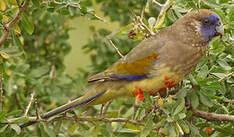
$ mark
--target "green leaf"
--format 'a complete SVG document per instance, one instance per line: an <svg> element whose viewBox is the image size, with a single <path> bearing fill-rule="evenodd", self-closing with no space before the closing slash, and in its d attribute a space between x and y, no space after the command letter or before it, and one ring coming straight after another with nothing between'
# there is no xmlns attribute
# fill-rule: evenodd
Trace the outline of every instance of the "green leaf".
<svg viewBox="0 0 234 137"><path fill-rule="evenodd" d="M0 114L0 121L1 121L6 117L7 113L6 111L1 111Z"/></svg>
<svg viewBox="0 0 234 137"><path fill-rule="evenodd" d="M198 128L191 123L190 123L187 121L185 121L188 126L190 127L192 137L193 136L200 136L200 133Z"/></svg>
<svg viewBox="0 0 234 137"><path fill-rule="evenodd" d="M189 134L190 130L189 126L184 120L180 120L182 121L179 121L179 125L182 127L183 131L187 134Z"/></svg>
<svg viewBox="0 0 234 137"><path fill-rule="evenodd" d="M199 93L200 97L200 101L203 102L201 103L209 107L212 107L213 105L213 103L211 101L204 93L200 92Z"/></svg>
<svg viewBox="0 0 234 137"><path fill-rule="evenodd" d="M175 110L174 111L173 115L175 115L182 111L184 109L185 105L185 100L186 99L182 98L178 100L179 102L179 103Z"/></svg>
<svg viewBox="0 0 234 137"><path fill-rule="evenodd" d="M11 36L13 40L13 43L14 45L19 47L22 48L22 43L21 42L15 34L15 32L13 31L11 31Z"/></svg>
<svg viewBox="0 0 234 137"><path fill-rule="evenodd" d="M153 118L151 114L147 119L146 124L142 130L141 131L140 137L147 137L150 133L153 128L152 124L153 126Z"/></svg>
<svg viewBox="0 0 234 137"><path fill-rule="evenodd" d="M34 31L34 26L27 15L25 14L23 14L21 22L21 24L23 28L28 34L32 35L32 34Z"/></svg>
<svg viewBox="0 0 234 137"><path fill-rule="evenodd" d="M220 66L226 70L231 70L232 68L225 60L221 59L220 59L218 60L217 61L217 62Z"/></svg>
<svg viewBox="0 0 234 137"><path fill-rule="evenodd" d="M46 65L44 66L38 67L38 68L31 71L30 76L35 77L40 77L45 74L48 73L50 68L48 68L50 67Z"/></svg>
<svg viewBox="0 0 234 137"><path fill-rule="evenodd" d="M3 126L0 130L0 133L4 132L7 128L9 126L7 125Z"/></svg>
<svg viewBox="0 0 234 137"><path fill-rule="evenodd" d="M176 97L181 99L185 97L187 95L188 91L188 90L184 88L180 90L176 95Z"/></svg>
<svg viewBox="0 0 234 137"><path fill-rule="evenodd" d="M62 120L59 120L61 121L57 121L55 124L55 126L54 130L57 135L60 131L62 124Z"/></svg>
<svg viewBox="0 0 234 137"><path fill-rule="evenodd" d="M199 84L198 83L192 74L189 74L189 78L193 86L194 84L195 86Z"/></svg>
<svg viewBox="0 0 234 137"><path fill-rule="evenodd" d="M176 137L177 136L175 128L172 124L169 124L168 128L169 130L168 129L169 133L169 137Z"/></svg>
<svg viewBox="0 0 234 137"><path fill-rule="evenodd" d="M21 110L14 110L12 111L8 113L7 114L7 118L9 116L13 116L21 114L23 111Z"/></svg>
<svg viewBox="0 0 234 137"><path fill-rule="evenodd" d="M199 105L199 99L196 93L197 92L193 92L190 94L190 98L191 102L193 108L197 108Z"/></svg>
<svg viewBox="0 0 234 137"><path fill-rule="evenodd" d="M16 133L19 134L20 134L21 130L21 128L16 124L11 124L10 127L15 130Z"/></svg>
<svg viewBox="0 0 234 137"><path fill-rule="evenodd" d="M54 134L54 130L53 130L47 126L47 125L43 123L42 126L43 124L44 130L49 137L56 137L55 132Z"/></svg>
<svg viewBox="0 0 234 137"><path fill-rule="evenodd" d="M209 72L208 70L208 66L207 65L203 65L200 69L200 71L199 71L197 76L202 78L206 78Z"/></svg>
<svg viewBox="0 0 234 137"><path fill-rule="evenodd" d="M146 104L147 102L150 106L151 102L150 96L148 92L144 91L143 94Z"/></svg>

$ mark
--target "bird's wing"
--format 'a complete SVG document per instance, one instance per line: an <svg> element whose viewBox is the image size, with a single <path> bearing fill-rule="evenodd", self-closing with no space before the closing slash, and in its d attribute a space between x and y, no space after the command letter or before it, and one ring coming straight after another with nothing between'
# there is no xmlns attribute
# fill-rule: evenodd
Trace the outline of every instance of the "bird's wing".
<svg viewBox="0 0 234 137"><path fill-rule="evenodd" d="M124 57L119 60L111 66L106 70L105 71L92 76L88 79L88 82L98 81L115 80L123 80L134 81L143 79L148 77L148 75L153 65L157 61L159 53L159 50L165 45L165 41L154 36L141 42L139 45L134 48Z"/></svg>

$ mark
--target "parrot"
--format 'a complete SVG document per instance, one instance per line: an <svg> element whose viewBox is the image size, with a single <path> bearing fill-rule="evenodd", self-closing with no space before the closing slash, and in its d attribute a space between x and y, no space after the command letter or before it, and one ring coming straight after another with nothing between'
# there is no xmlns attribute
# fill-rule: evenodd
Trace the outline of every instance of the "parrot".
<svg viewBox="0 0 234 137"><path fill-rule="evenodd" d="M114 99L122 97L137 97L142 101L142 90L153 94L174 87L186 77L200 61L206 51L208 43L216 36L222 36L224 32L223 24L219 15L212 11L207 9L197 9L189 12L169 26L161 30L156 34L144 40L135 47L127 54L104 71L92 76L88 79L88 83L94 83L93 87L88 89L88 91L82 96L50 111L40 116L45 119L50 117L70 110L77 107L85 107L93 105L102 104ZM29 122L27 123L20 126L25 127L34 123L35 122Z"/></svg>

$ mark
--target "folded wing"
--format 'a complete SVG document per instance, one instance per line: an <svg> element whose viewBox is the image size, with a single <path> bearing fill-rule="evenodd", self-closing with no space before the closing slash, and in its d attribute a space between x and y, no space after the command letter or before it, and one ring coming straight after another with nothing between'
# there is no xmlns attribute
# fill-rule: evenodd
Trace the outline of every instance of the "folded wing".
<svg viewBox="0 0 234 137"><path fill-rule="evenodd" d="M157 62L161 47L165 46L165 42L156 37L152 37L148 39L143 41L137 46L130 51L124 58L122 58L115 63L106 70L105 71L92 76L88 79L88 82L100 81L115 80L120 80L135 81L143 79L150 77L149 76L150 71L152 68Z"/></svg>

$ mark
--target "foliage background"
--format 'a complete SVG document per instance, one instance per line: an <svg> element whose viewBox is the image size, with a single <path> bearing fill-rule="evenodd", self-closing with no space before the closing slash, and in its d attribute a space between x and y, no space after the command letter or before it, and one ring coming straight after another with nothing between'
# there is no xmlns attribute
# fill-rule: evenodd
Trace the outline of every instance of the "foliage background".
<svg viewBox="0 0 234 137"><path fill-rule="evenodd" d="M121 53L125 54L148 35L146 30L139 28L135 15L140 16L143 6L146 5L144 23L151 28L152 22L148 20L156 19L160 11L160 7L156 5L149 0L135 0L121 1L113 0L109 1L105 0L95 0L101 5L101 9L108 18L112 21L116 21L120 23L120 28L112 32L105 29L96 29L95 26L90 27L92 34L88 43L82 47L85 53L92 53L91 58L91 65L86 69L79 69L76 74L70 76L65 73L64 58L70 52L71 48L70 44L68 43L70 27L67 22L76 17L85 16L86 19L103 21L102 19L96 16L92 8L94 5L94 1L88 0L58 0L54 1L50 0L31 0L23 15L11 31L8 39L0 48L0 67L2 79L1 86L0 136L40 136L44 137L67 136L142 136L191 136L234 136L234 126L233 122L218 121L208 121L195 116L186 104L185 97L189 98L193 107L204 111L234 115L234 81L233 74L219 82L220 79L234 71L234 50L233 46L234 20L233 0L174 0L172 6L166 13L164 23L157 29L161 29L171 24L177 19L191 9L204 8L211 9L219 14L223 21L225 28L225 35L222 39L218 38L214 39L210 44L206 55L190 76L183 81L177 88L182 90L175 95L168 95L164 98L159 96L151 97L145 94L146 102L139 102L139 108L136 113L136 118L139 119L147 113L156 99L156 103L160 104L160 108L151 113L143 122L144 126L136 125L129 123L114 122L110 123L95 120L79 122L72 120L67 120L63 117L50 119L46 122L40 122L23 130L20 129L19 125L27 121L28 117L12 122L7 121L12 118L23 116L27 106L30 101L30 95L35 92L35 98L27 116L34 116L37 110L42 113L47 111L85 93L86 81L88 76L101 71L105 69L120 57L115 51L107 40L107 38L111 38L115 45L120 49ZM134 114L134 98L114 100L105 116L108 118L116 118L121 117L132 119ZM18 9L17 1L19 4L24 0L0 0L0 19L1 23L0 28L2 36L5 24L12 20ZM94 117L99 117L101 106L92 106L94 107L76 109L66 115L72 117L76 116L81 117L91 116ZM135 33L133 40L129 37L129 33L132 29ZM162 4L165 0L157 0ZM78 6L73 3L81 2ZM211 134L208 130L212 130Z"/></svg>

